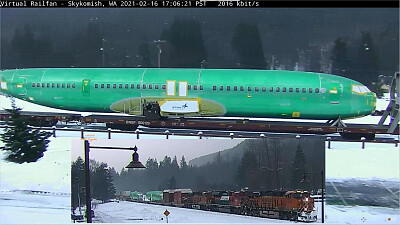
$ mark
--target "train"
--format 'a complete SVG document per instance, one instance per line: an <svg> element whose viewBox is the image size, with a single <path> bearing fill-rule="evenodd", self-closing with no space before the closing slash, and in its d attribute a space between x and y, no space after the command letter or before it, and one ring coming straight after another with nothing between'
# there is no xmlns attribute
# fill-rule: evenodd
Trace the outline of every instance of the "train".
<svg viewBox="0 0 400 225"><path fill-rule="evenodd" d="M146 68L38 68L36 69L21 69L0 71L0 91L8 95L33 103L54 108L84 112L92 112L119 113L154 118L177 117L243 117L334 120L366 116L374 112L376 105L376 95L364 85L351 79L329 74L295 71L269 70L223 69Z"/></svg>
<svg viewBox="0 0 400 225"><path fill-rule="evenodd" d="M217 212L234 214L251 216L303 222L313 222L317 221L318 213L314 204L314 200L308 191L302 190L249 191L245 189L238 191L207 191L201 192L188 189L169 189L162 191L155 191L149 192L144 195L138 191L130 192L130 198L125 200L178 207ZM123 195L120 199L124 199Z"/></svg>

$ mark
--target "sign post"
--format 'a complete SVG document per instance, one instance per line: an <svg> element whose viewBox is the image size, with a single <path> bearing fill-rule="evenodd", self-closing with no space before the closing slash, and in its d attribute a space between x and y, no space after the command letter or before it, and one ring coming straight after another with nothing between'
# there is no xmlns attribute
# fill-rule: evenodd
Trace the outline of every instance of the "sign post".
<svg viewBox="0 0 400 225"><path fill-rule="evenodd" d="M165 210L164 215L166 216L166 220L168 224L168 215L171 213L167 210Z"/></svg>

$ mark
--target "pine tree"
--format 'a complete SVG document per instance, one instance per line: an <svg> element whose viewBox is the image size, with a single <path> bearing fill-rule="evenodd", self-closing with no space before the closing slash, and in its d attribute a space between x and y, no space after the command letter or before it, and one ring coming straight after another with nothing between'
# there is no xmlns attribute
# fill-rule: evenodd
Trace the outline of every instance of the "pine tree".
<svg viewBox="0 0 400 225"><path fill-rule="evenodd" d="M112 176L106 163L100 163L100 165L94 169L91 173L91 179L93 186L93 193L92 197L96 199L102 200L103 202L108 200L114 197L115 195L116 190L114 185Z"/></svg>
<svg viewBox="0 0 400 225"><path fill-rule="evenodd" d="M237 25L234 36L231 43L232 48L237 52L240 59L240 64L241 68L258 69L265 69L267 66L263 50L262 43L257 25L252 24L241 23Z"/></svg>
<svg viewBox="0 0 400 225"><path fill-rule="evenodd" d="M171 163L171 168L173 172L177 172L179 170L179 166L178 164L176 155L175 155Z"/></svg>
<svg viewBox="0 0 400 225"><path fill-rule="evenodd" d="M335 45L332 51L331 55L333 74L338 75L345 75L347 71L349 68L347 56L347 49L346 42L342 39L344 38L337 38L335 41Z"/></svg>
<svg viewBox="0 0 400 225"><path fill-rule="evenodd" d="M180 169L183 171L187 170L188 166L184 156L183 155L180 161Z"/></svg>
<svg viewBox="0 0 400 225"><path fill-rule="evenodd" d="M167 40L167 43L171 44L173 48L173 55L174 67L185 68L200 68L201 62L207 58L206 50L204 44L201 27L200 23L192 18L180 19L175 18L170 27L169 30L162 30L161 39Z"/></svg>
<svg viewBox="0 0 400 225"><path fill-rule="evenodd" d="M140 58L141 67L142 67L146 68L151 66L151 60L150 55L149 44L147 43L141 43L138 47L138 55Z"/></svg>
<svg viewBox="0 0 400 225"><path fill-rule="evenodd" d="M257 177L259 174L259 167L257 158L253 151L247 150L244 154L238 167L236 178L240 186L242 187L248 186L250 189L257 189L258 181L259 180Z"/></svg>
<svg viewBox="0 0 400 225"><path fill-rule="evenodd" d="M79 202L81 206L84 205L86 197L85 186L84 162L83 161L81 157L79 157L72 163L71 170L71 202L72 206L74 209L78 207L79 207Z"/></svg>
<svg viewBox="0 0 400 225"><path fill-rule="evenodd" d="M370 86L372 81L374 81L378 78L379 72L379 61L377 51L377 47L374 43L371 36L370 32L362 32L361 42L358 51L358 67L355 73L359 75L357 80L362 81L364 85Z"/></svg>
<svg viewBox="0 0 400 225"><path fill-rule="evenodd" d="M300 183L306 171L306 159L304 154L302 150L300 145L298 145L298 147L295 153L295 154L291 167L291 187L295 189L297 189L300 185Z"/></svg>
<svg viewBox="0 0 400 225"><path fill-rule="evenodd" d="M177 188L177 182L175 176L171 176L168 182L168 187L169 189L173 189Z"/></svg>
<svg viewBox="0 0 400 225"><path fill-rule="evenodd" d="M47 149L49 141L48 139L52 134L49 132L40 131L39 129L33 129L29 127L27 121L21 118L20 114L21 108L17 108L14 104L11 109L5 109L11 116L11 120L7 123L9 127L5 129L4 133L0 135L1 136L1 140L4 144L4 146L0 148L0 150L5 151L5 160L12 162L21 164L26 162L27 163L35 162L42 157Z"/></svg>

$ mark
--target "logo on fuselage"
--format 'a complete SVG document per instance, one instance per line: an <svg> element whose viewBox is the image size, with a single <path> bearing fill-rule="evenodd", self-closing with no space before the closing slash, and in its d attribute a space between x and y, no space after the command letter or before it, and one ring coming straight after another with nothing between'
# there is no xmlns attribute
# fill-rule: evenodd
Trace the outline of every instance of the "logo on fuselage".
<svg viewBox="0 0 400 225"><path fill-rule="evenodd" d="M199 110L199 106L197 101L176 100L175 100L168 100L160 104L160 108L162 112L179 113L187 113L198 112Z"/></svg>
<svg viewBox="0 0 400 225"><path fill-rule="evenodd" d="M187 103L183 104L185 105L179 106L172 106L173 109L184 109L188 107Z"/></svg>

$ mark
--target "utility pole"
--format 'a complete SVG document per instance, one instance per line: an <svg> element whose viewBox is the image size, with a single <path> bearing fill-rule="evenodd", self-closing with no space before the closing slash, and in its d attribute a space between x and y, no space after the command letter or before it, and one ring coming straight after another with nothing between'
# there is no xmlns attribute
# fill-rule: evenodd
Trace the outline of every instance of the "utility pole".
<svg viewBox="0 0 400 225"><path fill-rule="evenodd" d="M163 40L154 40L154 43L157 43L158 51L159 49L158 54L158 68L162 67L161 66L161 55L162 51L161 47L161 43L165 43L167 41Z"/></svg>

